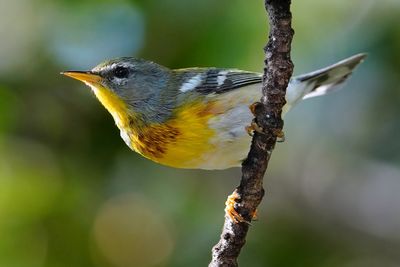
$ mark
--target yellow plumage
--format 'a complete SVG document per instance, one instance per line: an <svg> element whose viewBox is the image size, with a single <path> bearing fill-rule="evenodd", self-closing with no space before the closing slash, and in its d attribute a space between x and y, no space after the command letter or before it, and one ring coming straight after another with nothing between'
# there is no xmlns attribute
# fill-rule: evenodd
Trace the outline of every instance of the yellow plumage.
<svg viewBox="0 0 400 267"><path fill-rule="evenodd" d="M184 168L191 168L200 164L204 160L202 156L207 152L213 150L213 146L208 142L216 133L206 125L208 121L213 115L209 112L211 104L206 105L200 102L196 102L181 106L175 112L175 116L170 120L162 124L153 124L143 129L141 133L132 133L134 137L130 146L144 156L156 162L173 167Z"/></svg>
<svg viewBox="0 0 400 267"><path fill-rule="evenodd" d="M129 124L129 117L132 116L126 106L126 103L121 100L118 96L108 89L98 84L93 84L89 82L86 82L92 89L98 99L101 103L110 113L113 117L118 127L127 127Z"/></svg>
<svg viewBox="0 0 400 267"><path fill-rule="evenodd" d="M208 120L215 115L212 102L204 103L200 101L196 101L182 105L174 111L174 115L172 119L161 124L157 123L146 125L142 125L139 120L136 120L136 115L129 110L124 102L115 94L102 86L89 84L92 88L96 96L105 108L110 112L121 132L121 135L127 137L128 141L124 139L127 143L129 147L145 157L159 163L173 167L184 168L192 168L202 163L202 156L207 152L213 150L213 145L208 142L215 134L214 130L207 127Z"/></svg>

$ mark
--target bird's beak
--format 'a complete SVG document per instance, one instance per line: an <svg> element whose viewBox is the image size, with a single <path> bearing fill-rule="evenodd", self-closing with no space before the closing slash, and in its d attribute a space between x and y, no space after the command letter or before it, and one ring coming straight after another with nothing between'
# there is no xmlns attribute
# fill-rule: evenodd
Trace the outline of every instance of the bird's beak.
<svg viewBox="0 0 400 267"><path fill-rule="evenodd" d="M83 82L90 83L100 83L101 81L101 76L100 76L97 74L90 71L64 71L66 72L61 72L62 75L68 76L72 78L76 79Z"/></svg>

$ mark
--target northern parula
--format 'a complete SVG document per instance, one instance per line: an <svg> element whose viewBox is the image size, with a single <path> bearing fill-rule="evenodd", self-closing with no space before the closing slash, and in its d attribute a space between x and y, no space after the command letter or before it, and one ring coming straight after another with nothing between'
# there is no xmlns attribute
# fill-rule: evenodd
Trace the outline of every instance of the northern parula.
<svg viewBox="0 0 400 267"><path fill-rule="evenodd" d="M179 168L206 169L223 169L239 166L246 157L252 140L245 128L252 122L253 116L248 106L261 98L262 74L234 69L208 68L189 68L172 70L150 61L128 57L124 57L104 62L89 71L67 71L63 74L82 81L90 86L97 98L111 114L120 130L121 137L130 148L147 158L162 164ZM339 88L346 80L358 64L365 58L365 54L358 54L325 68L292 78L287 89L286 99L287 103L283 108L284 113L301 100L321 95Z"/></svg>

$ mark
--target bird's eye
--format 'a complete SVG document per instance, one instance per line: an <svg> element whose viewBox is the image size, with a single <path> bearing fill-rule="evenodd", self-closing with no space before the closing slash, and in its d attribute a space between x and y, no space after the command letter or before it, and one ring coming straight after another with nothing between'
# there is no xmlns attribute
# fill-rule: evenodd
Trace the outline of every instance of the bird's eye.
<svg viewBox="0 0 400 267"><path fill-rule="evenodd" d="M115 77L120 78L127 78L129 74L129 69L125 67L119 66L118 66L114 69L114 73Z"/></svg>

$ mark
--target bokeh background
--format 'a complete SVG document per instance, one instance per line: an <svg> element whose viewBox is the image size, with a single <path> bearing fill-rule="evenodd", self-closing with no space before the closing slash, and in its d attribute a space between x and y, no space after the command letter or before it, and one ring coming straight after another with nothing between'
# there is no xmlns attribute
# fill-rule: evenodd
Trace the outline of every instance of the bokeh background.
<svg viewBox="0 0 400 267"><path fill-rule="evenodd" d="M240 170L212 171L179 170L161 166L142 158L128 149L121 139L112 119L83 84L59 75L61 70L90 68L105 59L128 55L150 59L172 68L199 66L231 67L262 72L263 64L263 47L266 43L267 21L262 1L224 0L147 0L140 1L0 0L0 267L89 267L206 266L210 258L210 248L217 242L223 220L224 201L239 182ZM343 90L325 97L303 102L285 117L286 142L276 146L265 181L267 194L259 210L259 221L254 223L240 259L241 266L303 267L387 267L400 266L400 17L400 0L337 0L333 1L293 0L293 26L296 32L292 50L296 75L322 67L359 52L367 52L370 56L359 68Z"/></svg>

